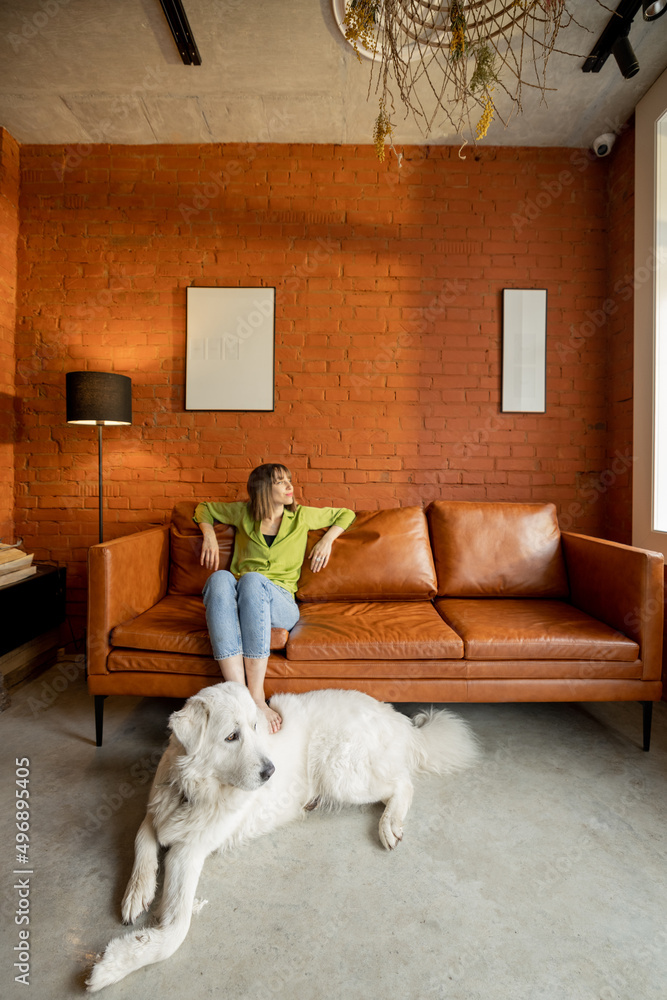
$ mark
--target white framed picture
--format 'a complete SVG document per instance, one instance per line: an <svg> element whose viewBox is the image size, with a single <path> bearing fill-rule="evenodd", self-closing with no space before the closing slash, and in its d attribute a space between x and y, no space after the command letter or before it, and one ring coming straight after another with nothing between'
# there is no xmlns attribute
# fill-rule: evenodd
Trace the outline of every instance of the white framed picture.
<svg viewBox="0 0 667 1000"><path fill-rule="evenodd" d="M273 411L275 406L274 348L275 338L275 287L202 287L191 286L186 289L186 345L185 410L216 410Z"/></svg>
<svg viewBox="0 0 667 1000"><path fill-rule="evenodd" d="M546 412L546 331L547 289L503 289L502 365L501 388L501 412Z"/></svg>

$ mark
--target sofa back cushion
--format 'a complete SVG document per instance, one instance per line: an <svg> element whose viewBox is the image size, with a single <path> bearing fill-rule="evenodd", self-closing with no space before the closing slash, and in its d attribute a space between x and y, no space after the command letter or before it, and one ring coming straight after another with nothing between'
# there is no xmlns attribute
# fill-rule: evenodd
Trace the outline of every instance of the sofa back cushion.
<svg viewBox="0 0 667 1000"><path fill-rule="evenodd" d="M325 569L317 573L311 571L308 556L314 544L326 532L322 530L309 532L308 546L298 585L297 598L303 602L424 600L435 596L437 582L425 514L422 508L414 506L376 511L357 512L356 520L334 543L330 560Z"/></svg>
<svg viewBox="0 0 667 1000"><path fill-rule="evenodd" d="M197 503L185 500L174 507L170 532L170 564L168 593L174 595L201 595L203 587L212 571L200 565L201 551L203 537L200 529L192 519ZM233 527L217 523L214 529L218 540L220 555L219 569L230 569L233 555L235 532Z"/></svg>
<svg viewBox="0 0 667 1000"><path fill-rule="evenodd" d="M435 501L428 506L427 511L438 582L438 596L459 597L519 597L568 598L569 591L555 504Z"/></svg>
<svg viewBox="0 0 667 1000"><path fill-rule="evenodd" d="M192 519L198 505L198 501L182 501L173 506L171 517L171 524L182 534L191 534L197 537L202 537L200 528Z"/></svg>

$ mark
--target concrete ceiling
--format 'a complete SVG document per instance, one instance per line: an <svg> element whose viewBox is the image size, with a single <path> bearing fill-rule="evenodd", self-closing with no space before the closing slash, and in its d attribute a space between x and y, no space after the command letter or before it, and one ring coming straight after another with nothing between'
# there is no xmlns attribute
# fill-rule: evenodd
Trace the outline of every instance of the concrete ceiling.
<svg viewBox="0 0 667 1000"><path fill-rule="evenodd" d="M0 0L0 122L20 143L121 143L125 144L247 142L370 143L378 98L367 98L370 61L359 61L338 30L330 0L183 0L203 65L186 67L181 61L158 0ZM640 63L640 73L624 81L612 56L599 74L582 74L581 66L610 17L609 11L591 0L570 0L568 7L578 20L559 35L558 47L580 56L552 54L546 83L555 89L543 104L537 91L524 92L524 113L513 118L507 130L496 121L483 144L521 146L588 146L598 134L620 129L639 100L667 67L667 15L650 24L637 15L629 37ZM395 140L398 144L426 142L413 120L398 114ZM436 126L428 142L453 144L460 140L449 125Z"/></svg>

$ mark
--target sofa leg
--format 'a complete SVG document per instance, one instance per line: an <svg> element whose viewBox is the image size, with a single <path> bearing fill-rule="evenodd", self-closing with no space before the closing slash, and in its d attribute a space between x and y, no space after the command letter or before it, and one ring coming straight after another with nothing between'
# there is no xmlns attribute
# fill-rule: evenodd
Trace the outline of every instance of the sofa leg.
<svg viewBox="0 0 667 1000"><path fill-rule="evenodd" d="M642 701L643 713L643 751L648 752L650 748L651 733L653 706L653 701Z"/></svg>
<svg viewBox="0 0 667 1000"><path fill-rule="evenodd" d="M105 695L94 695L95 717L96 743L97 748L102 746L103 734L103 724L104 702L107 696Z"/></svg>

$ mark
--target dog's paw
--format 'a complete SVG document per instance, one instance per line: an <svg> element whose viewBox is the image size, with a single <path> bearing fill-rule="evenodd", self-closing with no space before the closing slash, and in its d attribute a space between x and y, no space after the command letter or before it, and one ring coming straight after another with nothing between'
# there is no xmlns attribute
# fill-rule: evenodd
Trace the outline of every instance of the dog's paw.
<svg viewBox="0 0 667 1000"><path fill-rule="evenodd" d="M105 961L104 957L100 957L92 968L89 976L85 983L87 992L91 993L96 992L118 981L123 976L118 974L118 970L112 962Z"/></svg>
<svg viewBox="0 0 667 1000"><path fill-rule="evenodd" d="M148 909L153 901L156 890L156 873L135 876L134 873L127 887L121 906L122 919L125 924L133 923L142 913Z"/></svg>
<svg viewBox="0 0 667 1000"><path fill-rule="evenodd" d="M381 819L379 826L379 833L380 839L384 847L389 850L393 850L402 839L403 835L403 828L395 822L393 824L389 817L384 814Z"/></svg>
<svg viewBox="0 0 667 1000"><path fill-rule="evenodd" d="M96 992L123 979L130 973L143 966L159 959L152 957L147 957L147 950L151 941L151 931L146 931L130 932L122 937L114 939L109 943L103 955L94 965L86 982L87 992Z"/></svg>

